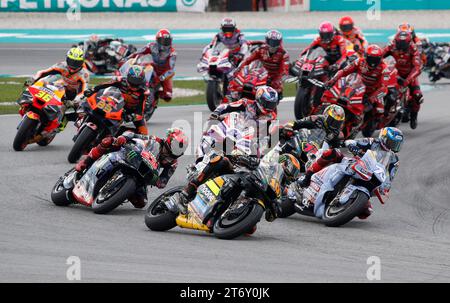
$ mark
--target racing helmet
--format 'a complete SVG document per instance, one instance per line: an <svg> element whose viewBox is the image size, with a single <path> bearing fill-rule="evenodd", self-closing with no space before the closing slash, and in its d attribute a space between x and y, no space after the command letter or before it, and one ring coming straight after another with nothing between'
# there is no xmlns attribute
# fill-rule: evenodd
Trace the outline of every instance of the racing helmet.
<svg viewBox="0 0 450 303"><path fill-rule="evenodd" d="M177 158L183 155L188 147L189 143L188 139L184 132L182 128L175 127L167 130L166 137L164 140L164 146L167 151L172 157Z"/></svg>
<svg viewBox="0 0 450 303"><path fill-rule="evenodd" d="M224 37L228 39L232 38L236 30L237 29L235 20L233 18L227 17L221 21L221 25L220 25L222 33L223 33Z"/></svg>
<svg viewBox="0 0 450 303"><path fill-rule="evenodd" d="M379 140L381 144L384 149L394 151L392 152L398 153L401 149L402 143L403 145L404 137L402 131L397 128L393 127L386 127L382 129L381 130L379 136Z"/></svg>
<svg viewBox="0 0 450 303"><path fill-rule="evenodd" d="M342 32L343 33L348 35L349 33L350 35L354 27L354 23L353 19L349 16L343 16L339 21L339 27Z"/></svg>
<svg viewBox="0 0 450 303"><path fill-rule="evenodd" d="M92 43L97 43L100 39L98 35L94 34L92 34L89 39L89 41L94 42Z"/></svg>
<svg viewBox="0 0 450 303"><path fill-rule="evenodd" d="M145 73L144 69L140 66L136 65L132 65L129 69L128 71L126 80L129 86L132 90L136 90L144 86L146 81L145 77Z"/></svg>
<svg viewBox="0 0 450 303"><path fill-rule="evenodd" d="M278 50L281 45L282 41L282 33L276 30L271 30L267 32L265 37L265 41L269 48L269 52L273 54L274 53Z"/></svg>
<svg viewBox="0 0 450 303"><path fill-rule="evenodd" d="M326 22L322 22L319 27L319 34L322 41L322 42L327 43L331 43L332 39L333 40L335 32L335 29L332 23L328 21L324 21Z"/></svg>
<svg viewBox="0 0 450 303"><path fill-rule="evenodd" d="M286 177L289 181L293 181L298 179L300 175L301 171L301 168L300 163L296 157L291 154L287 153L280 155L279 159L279 163L282 165L284 173Z"/></svg>
<svg viewBox="0 0 450 303"><path fill-rule="evenodd" d="M156 34L155 39L159 49L168 51L172 46L172 43L173 39L171 34L169 30L165 29L162 29Z"/></svg>
<svg viewBox="0 0 450 303"><path fill-rule="evenodd" d="M395 35L394 42L395 40L395 45L397 49L403 51L407 51L411 43L412 37L410 32L406 31L400 31Z"/></svg>
<svg viewBox="0 0 450 303"><path fill-rule="evenodd" d="M369 45L365 53L365 59L369 67L373 69L379 66L379 65L382 61L383 56L383 52L381 48L377 45Z"/></svg>
<svg viewBox="0 0 450 303"><path fill-rule="evenodd" d="M277 107L278 103L278 94L276 90L269 86L262 86L257 89L255 96L256 103L260 111L264 114L275 111Z"/></svg>
<svg viewBox="0 0 450 303"><path fill-rule="evenodd" d="M342 128L344 124L345 120L345 112L344 110L341 106L333 104L326 107L323 113L325 117L324 122L326 128L331 131L340 131Z"/></svg>
<svg viewBox="0 0 450 303"><path fill-rule="evenodd" d="M79 71L83 67L84 61L84 52L81 48L75 47L73 47L67 52L66 61L69 71L73 73Z"/></svg>

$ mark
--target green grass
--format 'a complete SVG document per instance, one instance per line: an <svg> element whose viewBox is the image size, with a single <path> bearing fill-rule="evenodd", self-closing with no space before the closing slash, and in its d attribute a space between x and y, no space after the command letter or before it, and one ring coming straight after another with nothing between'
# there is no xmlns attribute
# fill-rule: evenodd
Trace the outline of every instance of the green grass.
<svg viewBox="0 0 450 303"><path fill-rule="evenodd" d="M20 95L23 89L23 84L26 78L0 78L0 102L14 102ZM198 104L204 104L206 103L204 94L195 96L175 98L170 102L160 101L159 106L191 105ZM199 90L203 92L206 90L206 83L202 80L191 80L187 81L174 81L174 87ZM16 105L9 105L7 106L0 106L0 114L4 114L17 113L19 107ZM284 92L284 96L294 96L296 92L295 85L293 84L285 84ZM108 79L100 78L93 78L90 82L91 86L108 81Z"/></svg>

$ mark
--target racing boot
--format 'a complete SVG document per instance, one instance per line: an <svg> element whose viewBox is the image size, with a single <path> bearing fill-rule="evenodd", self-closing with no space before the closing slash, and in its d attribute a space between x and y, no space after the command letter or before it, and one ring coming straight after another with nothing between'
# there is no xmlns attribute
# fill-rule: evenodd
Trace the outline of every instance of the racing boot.
<svg viewBox="0 0 450 303"><path fill-rule="evenodd" d="M416 112L411 112L410 115L410 125L411 129L416 129L417 127L417 121L418 113Z"/></svg>
<svg viewBox="0 0 450 303"><path fill-rule="evenodd" d="M367 204L366 208L363 211L359 216L358 214L358 218L362 220L366 219L372 214L373 210L372 206L370 202L370 200Z"/></svg>
<svg viewBox="0 0 450 303"><path fill-rule="evenodd" d="M147 203L146 198L147 194L146 193L146 189L142 187L137 189L136 193L129 197L128 200L135 208L141 209L145 207Z"/></svg>

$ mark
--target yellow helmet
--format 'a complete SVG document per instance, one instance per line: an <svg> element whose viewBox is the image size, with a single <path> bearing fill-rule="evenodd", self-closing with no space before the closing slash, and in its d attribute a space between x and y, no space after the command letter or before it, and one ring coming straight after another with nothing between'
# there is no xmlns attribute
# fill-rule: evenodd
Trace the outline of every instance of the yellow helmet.
<svg viewBox="0 0 450 303"><path fill-rule="evenodd" d="M84 52L81 48L75 47L73 48L72 48L67 52L66 61L68 68L72 70L77 70L77 71L82 68L84 61Z"/></svg>
<svg viewBox="0 0 450 303"><path fill-rule="evenodd" d="M332 131L340 131L345 121L345 112L344 110L341 106L333 104L325 108L323 115L325 116L325 121L324 119L325 127L328 129Z"/></svg>
<svg viewBox="0 0 450 303"><path fill-rule="evenodd" d="M299 162L296 157L291 154L286 153L281 155L280 154L279 163L282 165L284 173L286 177L289 181L293 181L298 179L300 175L301 171L301 167Z"/></svg>

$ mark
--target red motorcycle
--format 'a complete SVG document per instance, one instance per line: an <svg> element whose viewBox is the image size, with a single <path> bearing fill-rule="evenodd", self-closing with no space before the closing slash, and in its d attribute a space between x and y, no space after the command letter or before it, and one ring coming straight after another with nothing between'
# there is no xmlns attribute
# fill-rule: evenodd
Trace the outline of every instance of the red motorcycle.
<svg viewBox="0 0 450 303"><path fill-rule="evenodd" d="M21 108L19 112L22 117L22 120L17 128L18 130L13 143L14 150L22 152L28 144L36 143L41 146L46 146L52 141L58 132L63 116L63 106L62 99L65 94L65 85L61 75L50 75L37 81L25 90L17 102Z"/></svg>
<svg viewBox="0 0 450 303"><path fill-rule="evenodd" d="M361 77L357 74L353 73L344 78L339 79L333 87L329 88L325 86L325 84L315 79L310 79L309 81L316 86L326 89L326 90L323 94L320 104L312 107L312 114L321 114L326 107L331 104L335 104L340 106L344 109L346 118L343 130L344 135L346 139L351 139L355 138L360 129L363 120L364 108L363 98L365 93L366 88L362 81Z"/></svg>
<svg viewBox="0 0 450 303"><path fill-rule="evenodd" d="M314 79L319 80L323 82L327 80L328 76L328 71L327 71L329 64L325 58L327 53L321 47L308 51L295 62L293 64L290 69L290 74L297 77L297 92L294 105L294 111L296 119L300 119L310 115L313 107L319 105L321 98L322 90L317 86L312 84L309 80Z"/></svg>
<svg viewBox="0 0 450 303"><path fill-rule="evenodd" d="M241 71L230 83L228 89L229 94L224 98L222 103L226 103L236 101L242 98L246 98L254 100L257 88L261 86L267 85L268 73L260 61L254 61L249 65L245 66Z"/></svg>

